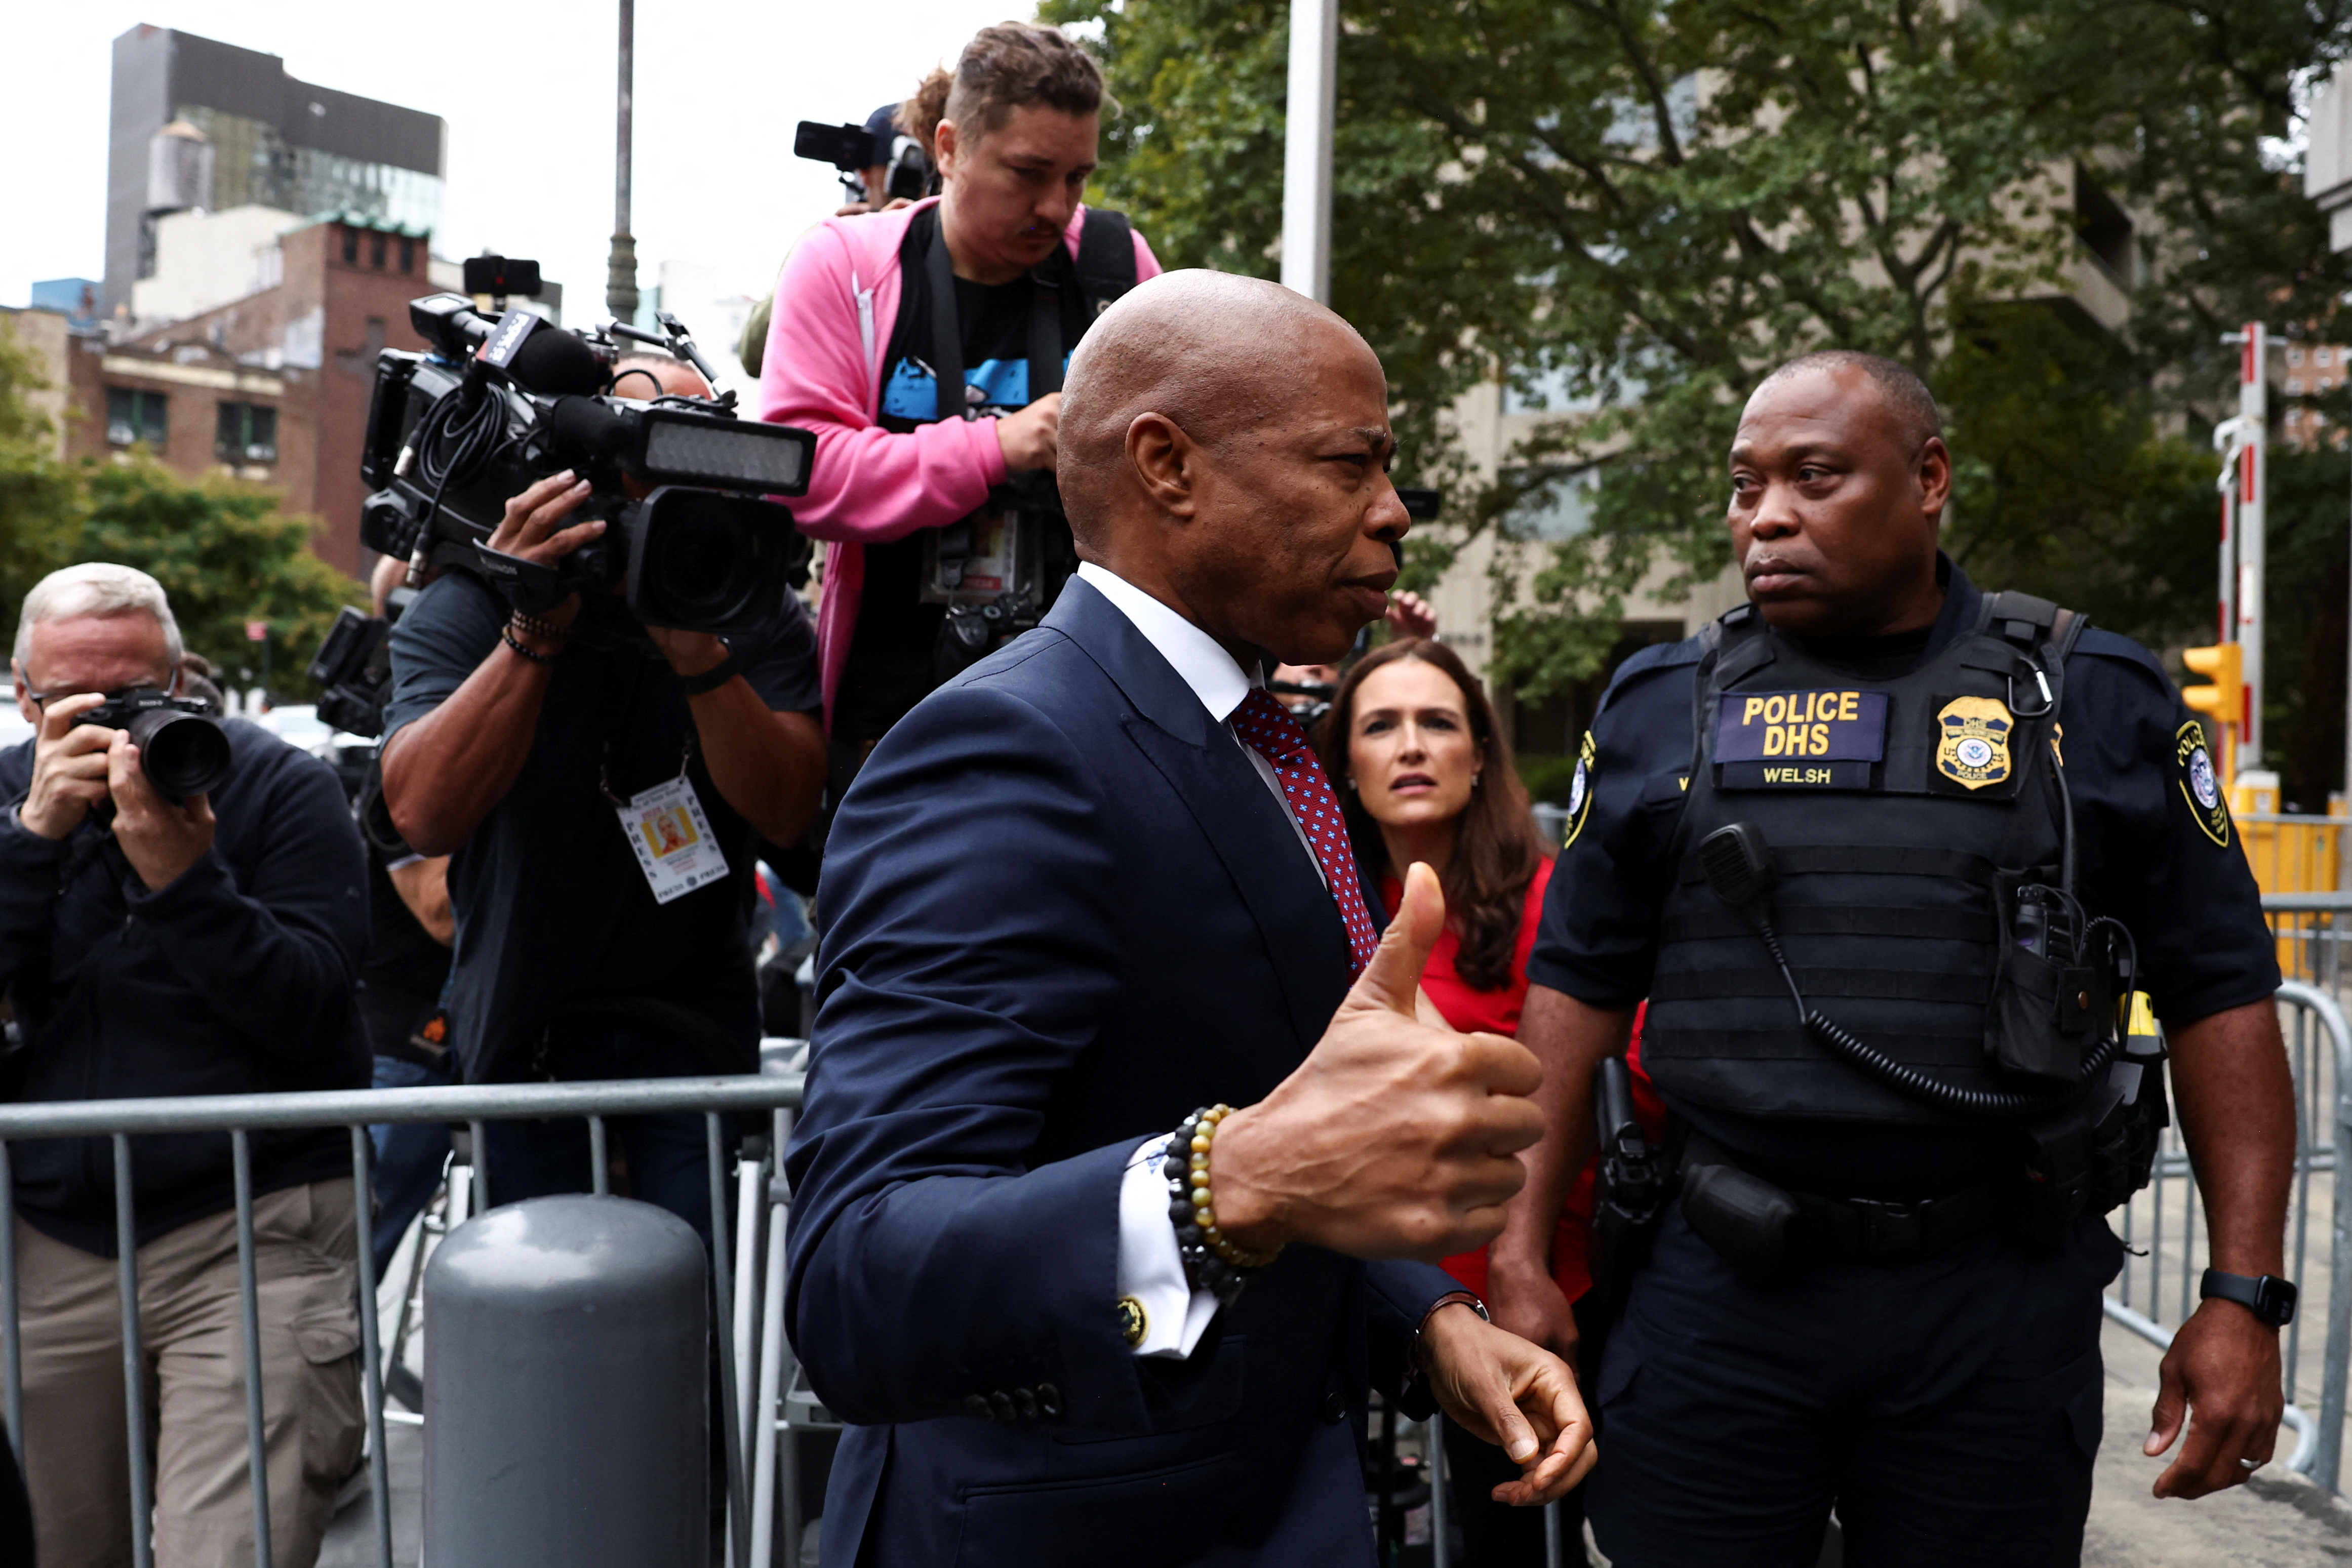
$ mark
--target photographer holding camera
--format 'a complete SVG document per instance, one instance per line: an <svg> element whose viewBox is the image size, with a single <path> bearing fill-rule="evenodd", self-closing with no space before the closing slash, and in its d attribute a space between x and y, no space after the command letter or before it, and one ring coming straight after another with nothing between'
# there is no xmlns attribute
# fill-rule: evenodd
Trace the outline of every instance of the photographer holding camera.
<svg viewBox="0 0 2352 1568"><path fill-rule="evenodd" d="M337 778L328 766L252 725L175 700L184 649L164 591L143 571L89 563L49 574L26 596L12 659L17 704L37 737L0 754L0 971L25 1040L5 1067L10 1099L50 1101L358 1088L369 1078L352 995L368 920L362 850ZM140 1319L158 1561L229 1564L253 1557L231 1141L223 1134L174 1134L131 1139ZM43 1563L106 1567L132 1560L111 1167L106 1139L34 1139L13 1147L26 1468ZM252 1138L252 1186L272 1537L281 1561L310 1561L361 1449L353 1187L344 1134L327 1131L257 1132Z"/></svg>
<svg viewBox="0 0 2352 1568"><path fill-rule="evenodd" d="M780 278L761 373L760 416L814 431L818 455L797 517L804 533L830 542L819 628L827 724L843 760L834 781L839 789L872 743L934 687L1038 620L1077 562L1053 482L1062 376L1068 356L1101 308L1160 267L1121 214L1085 210L1079 198L1096 165L1104 84L1094 58L1056 28L1011 22L982 29L962 51L931 137L944 193L896 211L827 220L797 245Z"/></svg>
<svg viewBox="0 0 2352 1568"><path fill-rule="evenodd" d="M646 624L629 611L621 584L592 585L536 613L520 611L478 570L448 570L426 585L391 632L394 687L382 749L385 801L401 836L419 855L446 855L457 938L447 1001L451 1043L467 1082L682 1076L755 1071L760 1026L749 921L758 837L792 842L814 814L824 775L814 639L798 601L779 584L773 612L731 638ZM615 1120L635 1196L670 1209L710 1235L702 1118L684 1113ZM494 1124L488 1130L488 1183L498 1202L589 1187L587 1131L579 1121ZM489 549L550 568L604 535L605 520L575 518L593 487L566 471L534 483L508 501ZM709 397L707 382L670 357L630 355L614 365L614 395Z"/></svg>

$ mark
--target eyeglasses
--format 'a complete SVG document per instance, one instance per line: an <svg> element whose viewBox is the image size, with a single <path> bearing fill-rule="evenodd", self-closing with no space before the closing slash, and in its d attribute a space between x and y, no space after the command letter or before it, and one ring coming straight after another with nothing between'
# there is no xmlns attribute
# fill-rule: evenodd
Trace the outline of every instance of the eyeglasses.
<svg viewBox="0 0 2352 1568"><path fill-rule="evenodd" d="M85 694L78 691L58 690L45 693L28 692L26 697L37 707L45 708L47 702ZM151 683L142 683L102 694L103 698L109 702L134 693L161 691L164 689Z"/></svg>

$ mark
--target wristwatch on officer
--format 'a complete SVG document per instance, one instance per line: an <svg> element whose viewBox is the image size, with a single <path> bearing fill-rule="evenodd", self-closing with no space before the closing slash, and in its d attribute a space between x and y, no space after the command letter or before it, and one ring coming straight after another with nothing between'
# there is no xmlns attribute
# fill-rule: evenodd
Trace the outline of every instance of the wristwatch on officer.
<svg viewBox="0 0 2352 1568"><path fill-rule="evenodd" d="M2288 1281L2273 1275L2246 1276L2208 1268L2203 1273L2200 1291L2200 1298L2230 1300L2250 1310L2261 1322L2274 1329L2285 1327L2293 1319L2298 1297L2297 1286Z"/></svg>

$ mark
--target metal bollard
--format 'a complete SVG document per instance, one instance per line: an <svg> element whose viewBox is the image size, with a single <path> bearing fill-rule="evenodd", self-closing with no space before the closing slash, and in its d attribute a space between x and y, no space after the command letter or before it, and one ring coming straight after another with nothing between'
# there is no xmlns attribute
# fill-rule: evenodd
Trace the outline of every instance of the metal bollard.
<svg viewBox="0 0 2352 1568"><path fill-rule="evenodd" d="M423 1561L444 1568L709 1568L709 1288L703 1244L685 1221L648 1204L612 1197L566 1196L526 1200L471 1218L444 1239L426 1268Z"/></svg>

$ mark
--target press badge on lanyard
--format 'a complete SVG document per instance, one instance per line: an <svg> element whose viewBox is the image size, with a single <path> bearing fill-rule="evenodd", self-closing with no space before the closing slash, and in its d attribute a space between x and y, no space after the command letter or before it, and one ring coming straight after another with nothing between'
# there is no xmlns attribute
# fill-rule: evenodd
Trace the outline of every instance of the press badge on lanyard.
<svg viewBox="0 0 2352 1568"><path fill-rule="evenodd" d="M683 774L637 794L617 809L622 826L658 903L665 904L692 890L727 876L728 866L689 780Z"/></svg>
<svg viewBox="0 0 2352 1568"><path fill-rule="evenodd" d="M1870 789L1873 765L1884 759L1888 699L1885 693L1853 688L1769 693L1737 692L1721 695L1714 751L1721 789Z"/></svg>

